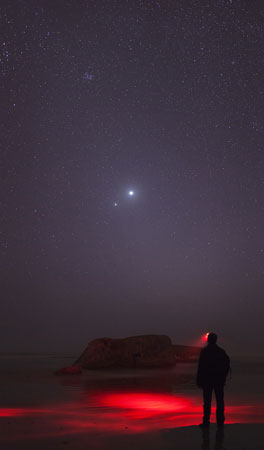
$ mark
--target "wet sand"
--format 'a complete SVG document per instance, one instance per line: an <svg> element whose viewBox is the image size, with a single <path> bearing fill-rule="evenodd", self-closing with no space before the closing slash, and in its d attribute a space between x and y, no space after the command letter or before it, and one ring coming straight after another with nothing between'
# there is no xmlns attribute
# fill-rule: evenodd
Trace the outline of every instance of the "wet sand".
<svg viewBox="0 0 264 450"><path fill-rule="evenodd" d="M18 449L36 450L68 448L77 449L99 449L103 450L120 449L158 449L220 449L259 450L264 448L264 426L263 385L264 363L234 363L232 380L228 380L226 388L226 413L227 423L223 430L218 430L214 423L209 430L204 432L197 427L202 417L201 393L195 386L196 364L179 365L173 370L156 370L86 371L82 375L55 377L53 371L69 362L73 359L68 359L32 356L1 358L0 367L0 380L2 388L0 395L0 448L5 450ZM214 409L211 421L215 421Z"/></svg>
<svg viewBox="0 0 264 450"><path fill-rule="evenodd" d="M90 433L85 432L74 435L68 435L67 427L58 427L56 435L49 436L49 422L46 423L47 435L40 437L33 437L34 431L38 429L38 423L30 419L26 419L19 425L13 421L9 421L5 426L13 439L1 439L1 449L12 450L57 450L63 448L78 450L96 449L105 450L176 450L174 449L187 450L201 449L208 450L214 449L223 450L263 450L264 438L264 424L237 424L225 425L224 429L219 431L215 425L211 425L210 430L204 432L196 426L191 426L167 429L144 433L137 433L130 434L129 430L121 434L105 434L104 432ZM45 427L45 423L41 425Z"/></svg>

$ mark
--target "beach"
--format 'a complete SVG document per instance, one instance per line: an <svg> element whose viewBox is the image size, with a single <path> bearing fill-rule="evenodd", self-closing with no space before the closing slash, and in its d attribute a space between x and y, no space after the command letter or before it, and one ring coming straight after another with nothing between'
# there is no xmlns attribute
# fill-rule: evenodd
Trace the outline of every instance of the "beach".
<svg viewBox="0 0 264 450"><path fill-rule="evenodd" d="M213 406L212 423L210 429L204 432L197 427L202 418L202 403L201 392L195 384L196 363L177 364L175 368L168 370L143 370L135 369L84 371L81 375L55 376L55 370L73 362L73 356L63 357L56 355L5 355L0 358L1 377L0 440L3 449L50 449L68 448L77 449L97 448L102 450L111 449L170 449L175 448L186 449L203 448L259 450L263 449L264 415L262 382L264 373L264 361L235 361L232 365L232 377L227 380L226 391L226 424L223 431L216 428L215 421L215 410Z"/></svg>

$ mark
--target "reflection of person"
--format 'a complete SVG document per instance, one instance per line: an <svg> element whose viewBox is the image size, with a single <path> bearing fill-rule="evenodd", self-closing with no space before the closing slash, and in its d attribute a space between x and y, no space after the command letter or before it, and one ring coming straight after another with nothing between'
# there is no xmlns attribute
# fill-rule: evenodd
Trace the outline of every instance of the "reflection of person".
<svg viewBox="0 0 264 450"><path fill-rule="evenodd" d="M204 411L203 422L199 425L202 427L208 427L210 423L212 392L214 391L216 399L216 417L218 426L223 426L225 421L224 412L224 387L227 375L230 368L230 362L229 358L223 349L222 349L216 344L217 340L217 335L213 333L209 333L207 339L208 344L205 348L201 350L198 366L197 377L197 385L203 389Z"/></svg>
<svg viewBox="0 0 264 450"><path fill-rule="evenodd" d="M224 429L225 428L221 427L216 429L215 437L214 450L223 450L224 448ZM210 436L210 428L208 427L202 427L202 442L201 449L204 450L209 450L213 447L211 447Z"/></svg>

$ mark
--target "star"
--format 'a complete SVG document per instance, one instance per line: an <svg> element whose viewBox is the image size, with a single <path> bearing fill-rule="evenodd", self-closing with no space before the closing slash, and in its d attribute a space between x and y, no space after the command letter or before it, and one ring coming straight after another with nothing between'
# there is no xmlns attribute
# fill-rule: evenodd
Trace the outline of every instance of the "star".
<svg viewBox="0 0 264 450"><path fill-rule="evenodd" d="M132 190L129 191L129 196L134 196L134 191Z"/></svg>

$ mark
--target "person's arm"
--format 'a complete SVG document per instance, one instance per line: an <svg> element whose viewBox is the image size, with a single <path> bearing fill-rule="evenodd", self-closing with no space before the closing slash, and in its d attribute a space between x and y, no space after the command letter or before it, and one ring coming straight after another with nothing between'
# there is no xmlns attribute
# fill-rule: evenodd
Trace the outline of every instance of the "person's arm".
<svg viewBox="0 0 264 450"><path fill-rule="evenodd" d="M229 357L226 353L226 375L227 377L228 373L230 373L230 377L231 379L231 374L230 359Z"/></svg>
<svg viewBox="0 0 264 450"><path fill-rule="evenodd" d="M196 383L198 387L202 387L203 369L203 355L201 350L198 363L197 375L196 378Z"/></svg>

